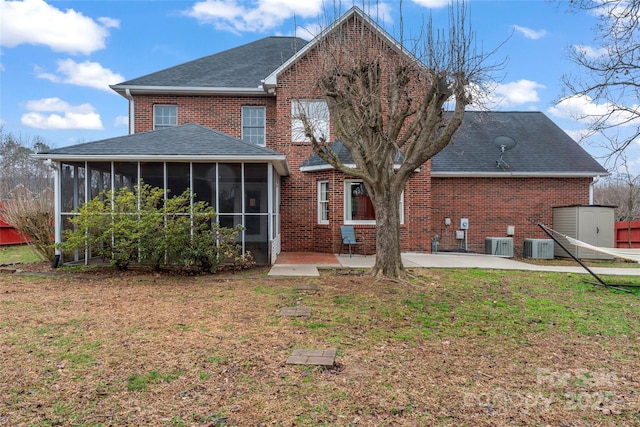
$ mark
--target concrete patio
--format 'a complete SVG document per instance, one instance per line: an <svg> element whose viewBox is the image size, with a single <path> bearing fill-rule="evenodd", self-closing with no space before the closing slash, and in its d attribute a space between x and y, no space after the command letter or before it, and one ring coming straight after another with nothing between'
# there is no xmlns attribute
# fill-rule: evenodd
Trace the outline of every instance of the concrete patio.
<svg viewBox="0 0 640 427"><path fill-rule="evenodd" d="M479 268L486 269L543 271L588 274L578 263L573 266L536 265L507 258L489 255L461 253L442 253L434 254L412 253L402 253L403 265L408 268ZM270 269L269 276L293 276L310 277L319 276L318 268L368 268L373 266L375 261L375 255L364 256L360 255L340 255L321 253L283 253L279 254L275 265ZM615 275L640 276L640 265L636 267L589 267L593 272L600 275Z"/></svg>

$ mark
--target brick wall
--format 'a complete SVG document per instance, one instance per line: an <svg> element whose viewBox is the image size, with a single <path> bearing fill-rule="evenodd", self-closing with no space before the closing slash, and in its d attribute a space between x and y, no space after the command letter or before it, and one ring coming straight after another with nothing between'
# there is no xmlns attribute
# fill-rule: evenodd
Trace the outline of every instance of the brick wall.
<svg viewBox="0 0 640 427"><path fill-rule="evenodd" d="M135 132L143 132L153 130L153 106L158 104L167 105L176 105L178 125L190 123L196 123L228 134L237 138L241 138L242 129L241 122L243 106L266 106L266 126L267 146L274 145L276 133L276 124L275 99L270 96L258 97L236 96L197 96L153 95L136 95L134 105L135 113Z"/></svg>
<svg viewBox="0 0 640 427"><path fill-rule="evenodd" d="M484 252L484 237L506 237L507 225L515 226L514 244L515 254L520 254L522 250L523 240L527 238L548 238L537 225L539 222L552 227L552 207L578 204L588 204L591 178L432 178L433 222L433 233L441 236L440 249L458 249L460 241L455 239L455 232L459 227L460 218L469 218L468 247L470 251ZM453 221L451 226L445 226L445 218L449 218Z"/></svg>
<svg viewBox="0 0 640 427"><path fill-rule="evenodd" d="M350 178L336 171L310 172L300 172L300 164L313 154L309 143L291 141L291 101L297 99L321 98L315 80L321 59L317 51L312 50L292 67L278 77L278 85L276 89L277 101L276 109L278 117L277 127L279 132L274 149L287 155L292 175L282 180L282 246L284 251L312 251L339 252L341 243L340 225L344 224L344 180ZM431 221L431 201L429 164L426 164L412 176L405 189L404 200L405 223L401 227L401 244L402 250L424 251L429 249L432 232ZM329 180L329 196L330 216L329 225L317 224L317 184L318 180ZM375 253L375 240L376 229L374 225L355 225L356 235L365 237L367 242L367 253ZM361 33L345 32L340 47L350 43L360 43L364 40ZM372 38L367 41L374 48L381 46L379 39ZM336 138L334 129L330 129L330 141ZM323 49L333 48L327 44Z"/></svg>
<svg viewBox="0 0 640 427"><path fill-rule="evenodd" d="M241 106L266 106L267 146L287 156L291 175L281 179L281 243L283 251L306 251L339 252L341 243L339 226L344 223L344 175L335 171L301 172L300 165L313 154L309 143L291 141L291 102L295 99L322 98L316 87L314 71L318 65L318 54L312 51L279 77L275 96L200 96L136 95L135 100L136 133L153 129L153 104L177 105L178 124L197 123L241 138ZM514 178L431 178L429 161L408 180L404 195L404 223L401 227L401 247L403 251L430 252L431 240L436 233L441 236L441 249L455 249L459 243L454 237L460 218L470 218L468 248L482 253L485 237L504 236L508 225L516 226L514 247L521 250L523 238L545 238L536 225L540 222L551 225L552 206L588 203L590 179ZM328 225L317 224L317 180L329 180L330 221ZM367 238L367 253L375 253L375 225L356 225L356 234ZM452 219L452 226L444 226L444 218ZM335 133L331 128L330 140L335 139Z"/></svg>

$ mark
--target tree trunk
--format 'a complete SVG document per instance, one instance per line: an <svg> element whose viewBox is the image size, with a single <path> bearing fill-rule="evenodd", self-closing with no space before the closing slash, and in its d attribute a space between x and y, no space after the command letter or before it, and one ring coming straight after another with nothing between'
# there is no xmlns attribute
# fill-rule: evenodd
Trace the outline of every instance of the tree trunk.
<svg viewBox="0 0 640 427"><path fill-rule="evenodd" d="M399 195L395 195L392 191L386 189L379 193L374 195L372 202L374 203L376 214L376 261L371 273L376 277L395 278L401 279L407 277L401 260L400 239Z"/></svg>

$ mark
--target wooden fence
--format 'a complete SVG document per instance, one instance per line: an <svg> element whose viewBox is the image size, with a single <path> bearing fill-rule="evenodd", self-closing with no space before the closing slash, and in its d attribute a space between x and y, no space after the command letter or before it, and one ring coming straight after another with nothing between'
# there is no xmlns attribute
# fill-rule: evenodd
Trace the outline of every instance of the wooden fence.
<svg viewBox="0 0 640 427"><path fill-rule="evenodd" d="M640 221L620 221L615 223L615 248L640 248Z"/></svg>

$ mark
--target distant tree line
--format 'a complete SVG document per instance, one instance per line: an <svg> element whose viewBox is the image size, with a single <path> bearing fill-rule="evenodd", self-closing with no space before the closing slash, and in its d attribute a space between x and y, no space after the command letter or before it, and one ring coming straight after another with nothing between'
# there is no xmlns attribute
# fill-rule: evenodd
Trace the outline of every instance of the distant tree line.
<svg viewBox="0 0 640 427"><path fill-rule="evenodd" d="M54 174L54 169L43 160L33 158L32 154L49 149L49 145L40 137L25 138L6 131L0 126L0 216L20 233L43 259L52 260L54 255L54 194L53 190Z"/></svg>
<svg viewBox="0 0 640 427"><path fill-rule="evenodd" d="M0 200L8 200L16 197L20 194L26 192L37 195L46 189L53 189L54 169L43 160L33 158L32 155L40 151L47 151L50 147L41 136L27 137L17 136L0 126Z"/></svg>
<svg viewBox="0 0 640 427"><path fill-rule="evenodd" d="M632 174L628 169L625 161L624 168L596 184L594 188L594 203L600 205L615 206L615 221L627 221L640 220L640 176Z"/></svg>

